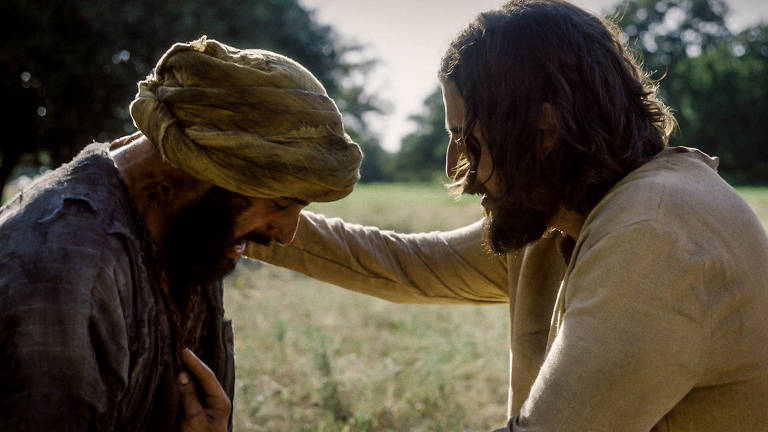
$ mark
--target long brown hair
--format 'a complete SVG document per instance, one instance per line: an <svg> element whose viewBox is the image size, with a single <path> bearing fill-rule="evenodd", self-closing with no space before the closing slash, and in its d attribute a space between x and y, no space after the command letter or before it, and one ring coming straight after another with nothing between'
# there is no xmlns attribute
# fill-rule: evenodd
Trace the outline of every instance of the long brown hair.
<svg viewBox="0 0 768 432"><path fill-rule="evenodd" d="M566 2L555 0L512 0L500 9L482 13L452 42L442 60L439 76L442 81L450 80L455 83L465 103L466 111L463 135L465 150L470 161L479 161L480 146L472 139L472 129L479 126L489 149L504 198L528 200L532 191L544 185L553 190L566 208L582 213L589 211L615 183L664 148L675 123L670 111L657 96L657 88L620 40L616 26ZM542 149L542 106L551 105L558 138L551 149ZM473 181L473 170L471 165L462 178L466 186Z"/></svg>

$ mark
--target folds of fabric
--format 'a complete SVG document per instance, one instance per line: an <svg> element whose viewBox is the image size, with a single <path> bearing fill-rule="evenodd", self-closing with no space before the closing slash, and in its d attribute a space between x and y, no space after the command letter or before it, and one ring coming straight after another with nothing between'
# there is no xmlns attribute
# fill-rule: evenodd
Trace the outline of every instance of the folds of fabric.
<svg viewBox="0 0 768 432"><path fill-rule="evenodd" d="M130 108L135 125L156 145L166 160L201 179L244 195L268 198L289 197L310 201L333 201L349 195L358 179L362 155L359 148L344 131L340 112L319 81L297 62L276 53L257 49L239 50L204 37L194 42L176 44L161 58L152 74L139 83L139 90Z"/></svg>

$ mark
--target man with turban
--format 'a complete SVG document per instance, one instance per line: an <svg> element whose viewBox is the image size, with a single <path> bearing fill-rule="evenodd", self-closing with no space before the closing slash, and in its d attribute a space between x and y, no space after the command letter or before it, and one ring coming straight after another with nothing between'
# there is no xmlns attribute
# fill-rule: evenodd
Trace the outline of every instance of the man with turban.
<svg viewBox="0 0 768 432"><path fill-rule="evenodd" d="M0 209L0 430L195 430L231 428L230 405L234 389L233 335L222 306L222 280L245 249L246 241L290 243L296 230L300 210L311 201L333 201L349 194L358 179L362 153L344 132L339 110L313 75L293 60L264 50L240 50L203 38L188 44L177 44L164 54L151 75L143 81L129 111L139 132L107 144L91 144L69 163L43 176ZM189 374L196 379L205 407L201 406Z"/></svg>

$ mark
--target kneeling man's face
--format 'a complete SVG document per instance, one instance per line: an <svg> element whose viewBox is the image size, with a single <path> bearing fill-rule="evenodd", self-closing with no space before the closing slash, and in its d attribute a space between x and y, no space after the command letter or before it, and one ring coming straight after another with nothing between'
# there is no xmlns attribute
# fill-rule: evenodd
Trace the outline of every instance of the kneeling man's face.
<svg viewBox="0 0 768 432"><path fill-rule="evenodd" d="M286 245L292 241L296 231L300 212L308 203L302 201L286 198L267 199L244 196L219 187L213 187L197 201L189 205L175 216L169 226L161 248L161 252L171 286L181 288L195 284L207 284L223 278L235 268L236 260L245 252L247 240L266 245L273 240Z"/></svg>

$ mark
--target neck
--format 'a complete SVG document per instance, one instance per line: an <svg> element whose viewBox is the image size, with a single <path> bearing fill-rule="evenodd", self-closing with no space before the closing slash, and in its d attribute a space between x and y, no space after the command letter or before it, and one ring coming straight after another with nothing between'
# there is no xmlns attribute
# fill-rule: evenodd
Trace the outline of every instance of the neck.
<svg viewBox="0 0 768 432"><path fill-rule="evenodd" d="M135 134L130 137L116 140L111 147L110 154L147 229L153 243L157 246L161 246L171 218L189 204L201 196L211 185L195 178L165 161L151 142L141 134Z"/></svg>
<svg viewBox="0 0 768 432"><path fill-rule="evenodd" d="M586 215L567 210L561 206L556 214L550 222L550 226L567 235L575 240L577 240L579 236L586 217Z"/></svg>

